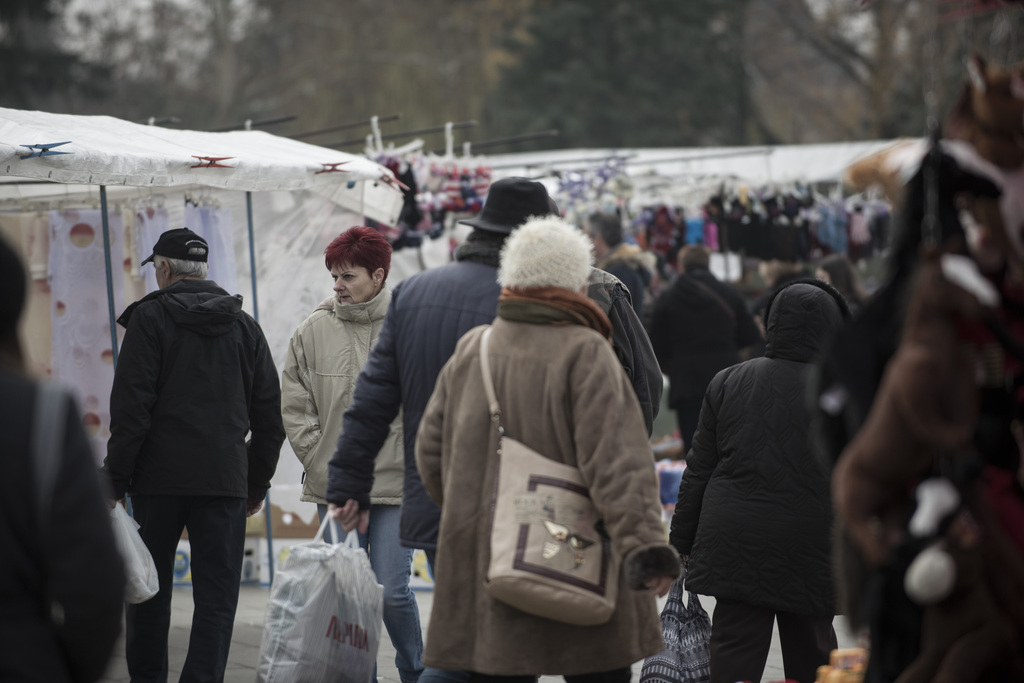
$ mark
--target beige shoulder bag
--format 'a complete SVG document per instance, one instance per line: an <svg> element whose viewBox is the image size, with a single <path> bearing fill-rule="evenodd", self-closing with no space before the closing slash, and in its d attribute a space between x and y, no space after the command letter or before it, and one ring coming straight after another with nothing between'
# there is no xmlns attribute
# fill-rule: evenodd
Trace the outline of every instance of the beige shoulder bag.
<svg viewBox="0 0 1024 683"><path fill-rule="evenodd" d="M491 327L480 338L480 360L491 420L497 432L498 467L492 496L490 547L491 555L484 587L493 598L530 614L561 622L578 625L595 625L607 622L614 612L618 587L618 560L578 469L547 458L518 441L505 436L489 366L487 346Z"/></svg>

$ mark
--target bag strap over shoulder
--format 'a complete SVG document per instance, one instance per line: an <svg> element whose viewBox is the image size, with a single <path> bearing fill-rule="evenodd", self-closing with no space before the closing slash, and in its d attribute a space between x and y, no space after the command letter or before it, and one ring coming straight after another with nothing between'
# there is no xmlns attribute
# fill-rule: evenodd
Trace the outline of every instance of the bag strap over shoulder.
<svg viewBox="0 0 1024 683"><path fill-rule="evenodd" d="M719 293L715 291L708 285L694 277L692 280L699 288L719 305L726 313L732 322L736 323L736 314L723 297Z"/></svg>
<svg viewBox="0 0 1024 683"><path fill-rule="evenodd" d="M504 432L501 423L501 415L500 406L497 399L490 370L488 351L489 338L493 328L489 327L481 334L480 345L480 361L485 391L487 395L489 412L492 421L496 426L501 437Z"/></svg>
<svg viewBox="0 0 1024 683"><path fill-rule="evenodd" d="M60 448L65 432L66 401L62 390L52 384L38 383L32 427L32 468L36 493L37 517L41 529L45 529L48 522L48 511L60 463Z"/></svg>

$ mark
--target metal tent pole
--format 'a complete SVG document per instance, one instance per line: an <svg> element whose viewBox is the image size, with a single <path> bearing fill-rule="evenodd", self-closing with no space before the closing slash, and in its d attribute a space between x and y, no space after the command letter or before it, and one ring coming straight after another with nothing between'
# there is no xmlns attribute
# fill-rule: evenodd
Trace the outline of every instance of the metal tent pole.
<svg viewBox="0 0 1024 683"><path fill-rule="evenodd" d="M252 202L252 193L248 190L246 197L251 279L253 302L253 317L258 323L259 319L254 232ZM268 547L267 556L270 583L273 584L274 572L274 563L273 540L271 507L269 489L264 500L266 534Z"/></svg>
<svg viewBox="0 0 1024 683"><path fill-rule="evenodd" d="M114 303L110 235L107 211L106 187L100 184L101 220L103 234L105 267L107 288L109 321L111 336L113 365L116 369L119 354L116 329L116 321ZM133 516L133 508L130 496L125 496L125 509L129 516Z"/></svg>
<svg viewBox="0 0 1024 683"><path fill-rule="evenodd" d="M113 363L115 368L118 360L118 350L116 328L116 321L114 305L113 280L111 260L111 251L108 216L107 211L107 199L105 186L99 185L101 206L101 216L103 235L106 278L108 301L108 308L112 348Z"/></svg>
<svg viewBox="0 0 1024 683"><path fill-rule="evenodd" d="M253 316L256 321L259 322L257 283L254 238L253 216L252 203L252 192L246 192L246 201L250 258L251 280L253 299Z"/></svg>

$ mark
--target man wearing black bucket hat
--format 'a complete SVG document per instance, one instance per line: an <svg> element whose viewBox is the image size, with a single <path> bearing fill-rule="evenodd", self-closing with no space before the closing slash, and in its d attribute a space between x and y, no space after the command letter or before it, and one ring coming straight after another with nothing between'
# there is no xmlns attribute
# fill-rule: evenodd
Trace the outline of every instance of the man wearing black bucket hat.
<svg viewBox="0 0 1024 683"><path fill-rule="evenodd" d="M345 415L336 451L330 463L327 496L333 514L348 530L368 520L375 459L386 438L391 421L403 410L405 475L399 539L404 546L424 549L432 571L441 511L428 496L417 473L414 456L414 443L419 423L441 368L453 352L460 337L471 328L494 321L500 289L497 280L500 250L509 234L532 217L558 213L543 184L522 178L505 178L492 183L480 215L461 221L474 229L455 253L455 263L419 273L396 286L380 337L358 379L351 404ZM649 432L661 398L662 378L648 338L631 307L626 289L612 276L592 268L589 295L610 315L616 352L633 382ZM464 680L463 674L426 669L420 679L422 683L444 680Z"/></svg>
<svg viewBox="0 0 1024 683"><path fill-rule="evenodd" d="M139 530L156 563L160 590L150 601L127 607L126 658L132 681L166 681L173 568L177 544L186 527L194 560L192 571L195 612L182 680L223 680L239 591L246 517L258 511L269 487L285 435L281 418L279 377L261 328L242 308L241 296L232 296L206 278L209 247L203 238L186 228L165 231L144 263L153 262L159 289L129 306L118 320L125 329L110 399L111 428L103 470L108 475L115 500L130 495Z"/></svg>

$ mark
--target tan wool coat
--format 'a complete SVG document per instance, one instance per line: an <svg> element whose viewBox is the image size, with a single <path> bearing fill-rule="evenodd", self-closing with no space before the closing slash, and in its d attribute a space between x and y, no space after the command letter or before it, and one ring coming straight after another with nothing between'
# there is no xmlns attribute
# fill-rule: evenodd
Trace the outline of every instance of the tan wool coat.
<svg viewBox="0 0 1024 683"><path fill-rule="evenodd" d="M289 442L304 469L302 500L326 505L328 464L334 452L343 423L343 413L351 403L357 378L379 336L391 298L391 290L385 285L373 299L364 303L341 305L333 296L321 303L293 334L282 374L282 417ZM401 414L399 414L376 461L371 499L372 504L400 505L404 473L404 459Z"/></svg>
<svg viewBox="0 0 1024 683"><path fill-rule="evenodd" d="M664 648L655 598L650 592L628 589L622 571L616 612L607 624L586 627L569 625L526 614L491 598L483 587L489 559L490 494L495 474L496 448L479 361L479 340L485 326L467 332L441 373L420 425L416 447L417 465L428 493L442 508L436 564L434 600L423 662L428 666L496 675L577 674L621 669ZM556 461L578 466L618 554L625 560L639 550L666 545L653 458L637 399L608 341L591 329L575 325L550 326L498 319L489 342L491 368L506 434Z"/></svg>

